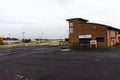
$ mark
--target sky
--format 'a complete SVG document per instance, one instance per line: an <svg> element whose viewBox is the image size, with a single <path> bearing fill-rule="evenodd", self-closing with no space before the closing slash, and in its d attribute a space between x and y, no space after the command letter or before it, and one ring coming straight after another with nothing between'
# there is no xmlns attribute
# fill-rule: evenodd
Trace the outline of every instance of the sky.
<svg viewBox="0 0 120 80"><path fill-rule="evenodd" d="M120 0L0 0L0 36L3 37L11 37L22 38L23 36L23 32L25 32L24 36L26 37L24 38L31 38L31 39L35 38L56 39L68 37L68 23L66 20L66 19L75 18L83 18L89 20L89 22L91 22L109 25L118 28L120 28Z"/></svg>

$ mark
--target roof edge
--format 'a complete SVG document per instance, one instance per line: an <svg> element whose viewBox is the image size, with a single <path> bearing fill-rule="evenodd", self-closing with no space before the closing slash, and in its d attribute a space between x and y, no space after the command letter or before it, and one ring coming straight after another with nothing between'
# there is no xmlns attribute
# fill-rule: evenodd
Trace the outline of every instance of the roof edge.
<svg viewBox="0 0 120 80"><path fill-rule="evenodd" d="M87 22L88 20L81 18L72 18L70 19L65 20L67 21L74 20L78 20L82 21Z"/></svg>
<svg viewBox="0 0 120 80"><path fill-rule="evenodd" d="M120 29L107 25L103 24L95 23L78 23L81 24L92 24L99 25L107 27L107 29L117 30L120 31Z"/></svg>

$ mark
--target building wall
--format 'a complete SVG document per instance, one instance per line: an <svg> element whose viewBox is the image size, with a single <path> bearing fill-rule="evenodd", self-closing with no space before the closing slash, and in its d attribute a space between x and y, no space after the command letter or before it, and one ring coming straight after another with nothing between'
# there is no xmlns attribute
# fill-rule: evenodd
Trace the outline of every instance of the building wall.
<svg viewBox="0 0 120 80"><path fill-rule="evenodd" d="M120 37L120 34L119 36L118 31L114 30L107 29L107 27L103 25L94 24L84 23L86 22L81 22L77 20L70 20L69 23L73 23L73 33L69 35L70 40L69 45L72 46L79 46L80 40L79 39L79 35L92 35L92 40L96 40L96 38L104 37L102 38L104 38L104 42L97 42L98 47L102 47L105 48L110 47L116 44L117 43L119 43L119 38L117 37Z"/></svg>
<svg viewBox="0 0 120 80"><path fill-rule="evenodd" d="M72 43L70 43L71 46L74 42L74 45L78 45L77 44L79 45L80 41L79 40L79 35L92 35L92 40L96 40L97 37L104 37L104 42L100 42L96 43L98 44L98 47L106 47L107 45L107 29L105 27L91 24L76 24L74 27L73 31L73 35L72 33L70 37L71 37L71 38L70 42L72 39Z"/></svg>
<svg viewBox="0 0 120 80"><path fill-rule="evenodd" d="M107 33L108 31L108 35L109 43L108 41L109 47L110 47L115 45L119 43L119 35L118 31L114 30L108 30Z"/></svg>
<svg viewBox="0 0 120 80"><path fill-rule="evenodd" d="M118 32L118 40L120 44L120 32Z"/></svg>

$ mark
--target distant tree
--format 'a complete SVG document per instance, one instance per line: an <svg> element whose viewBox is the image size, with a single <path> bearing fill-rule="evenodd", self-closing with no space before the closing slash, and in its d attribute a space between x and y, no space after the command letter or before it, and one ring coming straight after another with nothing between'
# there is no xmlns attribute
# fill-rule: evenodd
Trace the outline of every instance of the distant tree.
<svg viewBox="0 0 120 80"><path fill-rule="evenodd" d="M11 38L11 40L19 40L16 38Z"/></svg>
<svg viewBox="0 0 120 80"><path fill-rule="evenodd" d="M22 39L22 42L27 43L31 42L31 39Z"/></svg>
<svg viewBox="0 0 120 80"><path fill-rule="evenodd" d="M3 40L20 40L16 38L11 38L7 37L8 38L3 38Z"/></svg>
<svg viewBox="0 0 120 80"><path fill-rule="evenodd" d="M34 40L39 41L41 39L36 39Z"/></svg>
<svg viewBox="0 0 120 80"><path fill-rule="evenodd" d="M7 38L3 38L3 40L10 40L10 38L8 36Z"/></svg>
<svg viewBox="0 0 120 80"><path fill-rule="evenodd" d="M65 41L68 42L69 42L69 38L65 38Z"/></svg>
<svg viewBox="0 0 120 80"><path fill-rule="evenodd" d="M0 45L3 45L4 43L2 38L0 36Z"/></svg>

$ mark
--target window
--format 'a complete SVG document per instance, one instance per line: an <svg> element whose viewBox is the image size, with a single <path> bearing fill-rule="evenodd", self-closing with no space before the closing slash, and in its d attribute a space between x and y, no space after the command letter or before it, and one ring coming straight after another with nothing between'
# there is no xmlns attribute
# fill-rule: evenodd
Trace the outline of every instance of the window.
<svg viewBox="0 0 120 80"><path fill-rule="evenodd" d="M120 37L117 38L120 40Z"/></svg>
<svg viewBox="0 0 120 80"><path fill-rule="evenodd" d="M70 28L72 28L73 27L73 23L69 23Z"/></svg>
<svg viewBox="0 0 120 80"><path fill-rule="evenodd" d="M97 42L104 42L104 37L98 37L96 38Z"/></svg>
<svg viewBox="0 0 120 80"><path fill-rule="evenodd" d="M72 34L73 32L73 28L69 28L69 34Z"/></svg>
<svg viewBox="0 0 120 80"><path fill-rule="evenodd" d="M120 34L120 31L117 33Z"/></svg>
<svg viewBox="0 0 120 80"><path fill-rule="evenodd" d="M69 34L72 34L73 32L73 23L69 23Z"/></svg>

